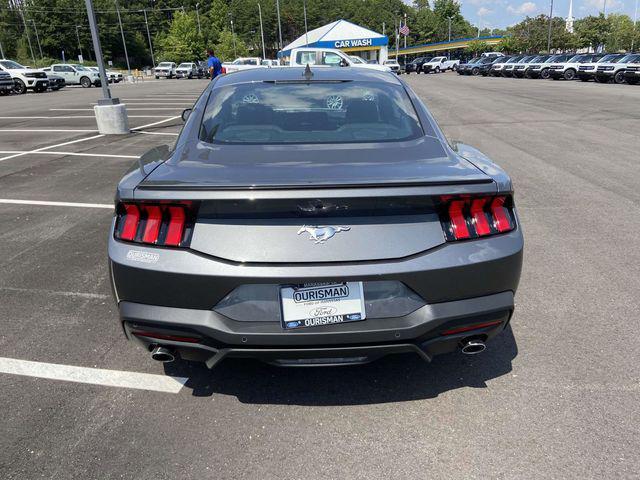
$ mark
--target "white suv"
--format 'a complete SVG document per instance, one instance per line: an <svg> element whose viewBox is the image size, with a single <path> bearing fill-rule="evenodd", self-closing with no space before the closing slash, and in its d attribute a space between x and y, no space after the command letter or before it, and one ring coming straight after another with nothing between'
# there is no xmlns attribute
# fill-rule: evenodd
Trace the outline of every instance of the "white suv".
<svg viewBox="0 0 640 480"><path fill-rule="evenodd" d="M577 76L580 65L590 63L596 62L604 55L600 54L589 53L587 54L579 54L575 55L563 62L555 62L549 66L549 71L550 77L555 80L563 79L566 80L574 80Z"/></svg>
<svg viewBox="0 0 640 480"><path fill-rule="evenodd" d="M14 82L14 93L23 94L27 92L27 90L32 90L39 93L47 90L49 83L46 73L40 70L31 69L11 60L3 59L0 62L0 70L10 74Z"/></svg>
<svg viewBox="0 0 640 480"><path fill-rule="evenodd" d="M73 64L54 64L50 67L52 73L64 78L66 85L80 85L84 88L90 88L92 85L97 87L101 85L99 73L91 70L83 65Z"/></svg>
<svg viewBox="0 0 640 480"><path fill-rule="evenodd" d="M629 60L624 74L626 82L631 85L637 85L640 81L640 54L634 54Z"/></svg>
<svg viewBox="0 0 640 480"><path fill-rule="evenodd" d="M580 80L584 82L589 81L590 79L594 79L597 81L601 81L596 77L596 73L599 66L607 64L608 66L621 60L625 55L623 54L607 54L603 56L603 57L596 61L589 63L582 64L578 67L578 71L577 75Z"/></svg>
<svg viewBox="0 0 640 480"><path fill-rule="evenodd" d="M633 62L634 63L638 61L638 54L629 54L620 59L605 63L600 61L597 65L597 69L595 75L595 80L600 83L606 83L612 80L615 84L620 84L625 82L625 74L628 64Z"/></svg>
<svg viewBox="0 0 640 480"><path fill-rule="evenodd" d="M162 77L170 79L176 75L176 64L173 62L160 62L154 69L154 74L156 79Z"/></svg>

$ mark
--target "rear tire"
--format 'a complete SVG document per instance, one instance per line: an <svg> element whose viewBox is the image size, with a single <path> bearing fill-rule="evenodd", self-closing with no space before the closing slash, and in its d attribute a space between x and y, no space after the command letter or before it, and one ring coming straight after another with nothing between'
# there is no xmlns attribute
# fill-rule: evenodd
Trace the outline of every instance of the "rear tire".
<svg viewBox="0 0 640 480"><path fill-rule="evenodd" d="M618 71L614 76L614 83L619 84L621 84L625 82L624 72L622 71Z"/></svg>
<svg viewBox="0 0 640 480"><path fill-rule="evenodd" d="M540 78L547 80L550 76L549 70L548 68L546 69L541 70L540 74Z"/></svg>
<svg viewBox="0 0 640 480"><path fill-rule="evenodd" d="M20 95L24 94L27 92L27 88L23 81L19 79L14 79L14 83L13 92Z"/></svg>
<svg viewBox="0 0 640 480"><path fill-rule="evenodd" d="M42 93L46 91L47 89L47 87L34 87L34 92L38 93Z"/></svg>
<svg viewBox="0 0 640 480"><path fill-rule="evenodd" d="M80 80L80 85L84 88L90 88L92 84L90 79L87 77L82 77Z"/></svg>
<svg viewBox="0 0 640 480"><path fill-rule="evenodd" d="M440 71L441 71L439 66L436 66L435 71L434 69L434 73L440 73Z"/></svg>
<svg viewBox="0 0 640 480"><path fill-rule="evenodd" d="M570 81L574 80L576 76L576 72L575 70L570 68L571 69L567 69L564 73L564 79L568 81Z"/></svg>
<svg viewBox="0 0 640 480"><path fill-rule="evenodd" d="M156 80L159 79L159 76L156 75L155 78Z"/></svg>
<svg viewBox="0 0 640 480"><path fill-rule="evenodd" d="M475 76L479 75L480 72L478 67L476 67L472 69L471 73L474 77Z"/></svg>

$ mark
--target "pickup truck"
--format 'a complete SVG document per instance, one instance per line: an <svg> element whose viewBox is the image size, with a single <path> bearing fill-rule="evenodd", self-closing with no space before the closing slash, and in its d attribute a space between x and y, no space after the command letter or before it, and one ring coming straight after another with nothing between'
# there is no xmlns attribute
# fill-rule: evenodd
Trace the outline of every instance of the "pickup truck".
<svg viewBox="0 0 640 480"><path fill-rule="evenodd" d="M101 85L99 73L91 70L83 65L75 64L52 64L49 71L53 74L64 78L66 85L80 85L84 88L89 88L92 86L98 87Z"/></svg>
<svg viewBox="0 0 640 480"><path fill-rule="evenodd" d="M390 68L386 66L377 64L359 63L354 62L348 55L337 49L305 47L292 49L288 66L304 66L308 65L315 66L338 67L349 67L369 69L387 72L391 72Z"/></svg>
<svg viewBox="0 0 640 480"><path fill-rule="evenodd" d="M160 62L154 69L154 74L156 79L162 77L170 79L176 75L176 63L172 62Z"/></svg>
<svg viewBox="0 0 640 480"><path fill-rule="evenodd" d="M229 63L224 63L223 66L227 73L244 70L262 67L262 59L258 57L241 57Z"/></svg>
<svg viewBox="0 0 640 480"><path fill-rule="evenodd" d="M422 68L428 72L438 73L443 72L449 70L456 70L460 62L459 60L450 60L443 56L433 57L428 61L422 64ZM424 68L428 66L430 68Z"/></svg>

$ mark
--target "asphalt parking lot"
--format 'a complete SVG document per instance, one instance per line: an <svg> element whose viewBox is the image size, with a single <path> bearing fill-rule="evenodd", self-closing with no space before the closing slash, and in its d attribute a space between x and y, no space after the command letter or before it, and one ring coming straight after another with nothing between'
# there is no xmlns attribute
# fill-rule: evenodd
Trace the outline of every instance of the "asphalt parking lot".
<svg viewBox="0 0 640 480"><path fill-rule="evenodd" d="M0 404L0 479L223 478L639 478L640 351L635 330L640 314L640 135L640 87L461 76L450 73L404 77L425 101L449 138L476 146L508 170L515 182L517 204L526 239L524 269L512 325L479 356L445 355L427 365L412 355L389 357L363 367L282 369L251 361L227 360L211 372L198 364L158 364L123 338L108 281L106 245L115 185L137 156L155 145L173 143L182 125L179 115L203 91L206 81L163 81L114 86L113 92L127 104L134 133L120 137L99 136L91 110L100 95L100 89L67 88L59 92L0 98Z"/></svg>

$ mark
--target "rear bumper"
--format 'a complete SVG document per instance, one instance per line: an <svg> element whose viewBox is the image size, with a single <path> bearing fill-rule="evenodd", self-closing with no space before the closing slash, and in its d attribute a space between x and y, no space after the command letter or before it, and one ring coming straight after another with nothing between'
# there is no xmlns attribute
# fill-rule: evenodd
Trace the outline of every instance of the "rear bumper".
<svg viewBox="0 0 640 480"><path fill-rule="evenodd" d="M173 348L182 358L207 362L210 368L225 358L253 358L286 366L305 366L367 363L389 354L412 352L429 362L434 355L456 351L465 339L472 338L488 341L502 331L508 323L514 308L512 291L498 294L425 306L403 317L369 319L364 321L292 331L283 331L278 322L236 322L213 311L184 309L146 305L122 301L118 307L126 336L149 350L158 345ZM149 337L133 332L150 332L165 335L195 337L201 339L197 344ZM470 325L476 323L492 323L487 327L445 336L441 333L448 329Z"/></svg>

